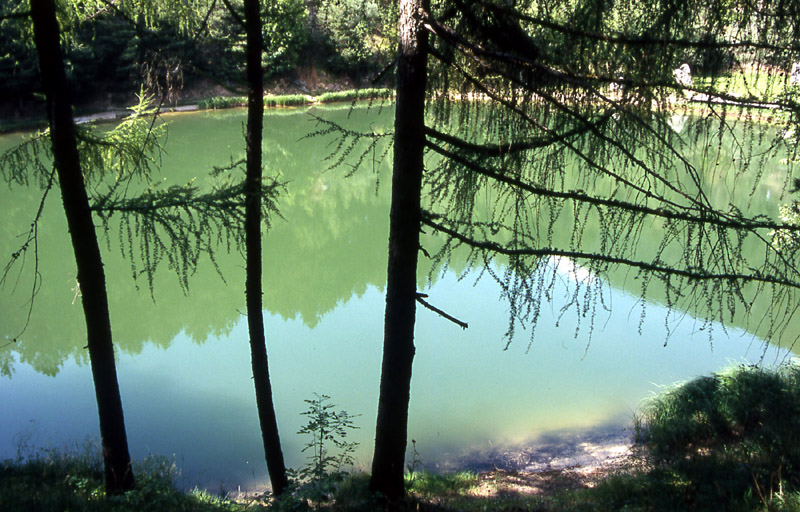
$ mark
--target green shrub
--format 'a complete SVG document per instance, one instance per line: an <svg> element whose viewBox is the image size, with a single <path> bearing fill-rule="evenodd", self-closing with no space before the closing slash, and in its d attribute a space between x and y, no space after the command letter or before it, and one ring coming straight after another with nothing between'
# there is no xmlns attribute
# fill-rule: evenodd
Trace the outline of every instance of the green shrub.
<svg viewBox="0 0 800 512"><path fill-rule="evenodd" d="M792 364L770 369L752 366L739 366L719 374L698 378L666 392L652 400L642 412L639 436L651 455L656 469L647 477L664 481L663 472L668 472L685 484L680 492L672 492L682 496L681 506L708 507L714 505L731 508L742 506L768 506L785 493L800 490L800 367Z"/></svg>

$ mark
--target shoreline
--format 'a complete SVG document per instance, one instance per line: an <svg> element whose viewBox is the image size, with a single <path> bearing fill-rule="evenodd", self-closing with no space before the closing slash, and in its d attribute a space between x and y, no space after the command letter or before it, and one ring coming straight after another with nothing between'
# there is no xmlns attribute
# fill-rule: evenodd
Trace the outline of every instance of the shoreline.
<svg viewBox="0 0 800 512"><path fill-rule="evenodd" d="M350 103L358 101L393 101L394 91L389 89L362 88L321 92L316 96L300 92L275 95L270 93L264 94L265 111L276 109L309 107L339 103ZM246 108L246 98L226 92L222 94L197 98L194 94L188 93L183 97L193 99L184 103L179 99L169 105L163 104L158 107L158 115L238 108ZM81 114L73 113L74 124L81 124L115 122L129 115L130 107L108 106L101 108L84 107L74 107ZM20 117L12 120L0 122L0 136L18 132L31 131L45 127L47 120L43 117L36 115Z"/></svg>

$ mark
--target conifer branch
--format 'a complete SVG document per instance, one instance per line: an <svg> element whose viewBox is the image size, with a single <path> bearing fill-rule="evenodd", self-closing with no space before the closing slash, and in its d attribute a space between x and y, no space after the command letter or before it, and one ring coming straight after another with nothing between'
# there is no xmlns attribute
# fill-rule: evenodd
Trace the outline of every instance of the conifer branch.
<svg viewBox="0 0 800 512"><path fill-rule="evenodd" d="M586 134L591 128L587 125L572 129L560 134L553 134L552 136L535 138L519 141L512 141L505 143L483 144L474 144L457 137L444 133L426 125L425 130L426 136L435 138L445 143L473 153L479 153L486 156L502 156L519 152L542 148L565 141L570 138ZM602 125L611 118L611 114L607 113L594 122L595 126Z"/></svg>
<svg viewBox="0 0 800 512"><path fill-rule="evenodd" d="M693 212L691 208L682 208L678 211L667 208L652 208L640 204L623 201L592 196L581 190L561 191L536 186L509 175L471 161L430 141L426 141L426 147L455 162L475 172L514 187L540 196L572 200L594 205L615 208L635 213L668 219L710 225L737 230L754 230L758 229L800 231L800 225L770 222L766 220L755 220L743 217L730 217L726 214L711 209Z"/></svg>
<svg viewBox="0 0 800 512"><path fill-rule="evenodd" d="M676 208L683 208L683 206L668 200L653 193L650 189L639 186L621 175L601 165L574 145L566 140L562 143L590 167L639 193L644 197L657 200ZM523 111L509 100L492 92L478 80L457 64L451 63L472 86L492 100L502 105L525 121L546 133L550 133L553 131ZM441 60L441 55L431 49L431 55L435 56ZM656 177L660 182L664 177Z"/></svg>
<svg viewBox="0 0 800 512"><path fill-rule="evenodd" d="M701 269L691 269L673 268L660 263L652 263L613 256L606 254L567 250L550 247L534 248L508 248L494 242L486 240L475 240L441 224L434 221L431 213L425 212L422 218L422 223L434 229L451 237L461 243L473 248L507 256L564 257L576 260L589 260L624 266L665 276L675 276L685 278L691 281L709 281L751 282L780 285L792 288L800 288L800 282L796 282L784 277L765 274L761 274L757 269L751 269L753 274L708 272Z"/></svg>
<svg viewBox="0 0 800 512"><path fill-rule="evenodd" d="M25 241L17 251L11 255L9 262L5 266L2 276L0 276L0 285L4 284L11 270L20 257L24 259L32 243L33 247L34 259L33 281L31 287L31 291L25 323L18 334L12 338L12 342L16 342L25 332L30 324L35 300L42 278L39 268L39 241L38 230L45 203L49 193L53 186L56 173L55 167L50 172L48 180L41 197L37 211L31 224Z"/></svg>

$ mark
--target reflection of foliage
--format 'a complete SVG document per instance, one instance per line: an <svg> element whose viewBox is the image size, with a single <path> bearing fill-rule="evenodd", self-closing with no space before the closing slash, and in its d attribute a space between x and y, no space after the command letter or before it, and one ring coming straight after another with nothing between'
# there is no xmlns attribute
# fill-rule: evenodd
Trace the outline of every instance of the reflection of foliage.
<svg viewBox="0 0 800 512"><path fill-rule="evenodd" d="M237 247L243 235L241 231L244 199L241 195L241 178L232 176L240 161L217 170L215 183L210 186L171 186L160 189L151 183L153 168L160 166L166 124L150 116L146 98L142 98L131 115L110 131L84 126L79 133L80 150L93 209L106 231L117 228L121 254L129 259L134 276L145 273L152 296L155 268L164 261L176 272L183 291L203 254L208 254L217 272L222 273L213 252L219 247L229 250ZM9 247L13 256L4 273L7 278L13 265L19 268L11 293L22 278L26 254L33 253L31 299L24 302L29 321L19 320L10 307L6 326L11 329L12 323L30 323L35 327L25 341L2 346L4 373L10 373L13 362L9 355L17 350L21 360L48 374L55 375L64 359L71 354L82 360L83 351L77 350L82 326L71 310L77 290L73 267L58 256L58 245L66 242L57 228L58 222L46 213L45 201L52 179L50 149L44 134L36 134L0 156L1 177L14 186L38 185L44 188L33 215L24 200L11 202L6 213L17 219L8 226L4 241L15 245L16 229L31 224L31 229L18 245ZM148 338L160 344L168 344L177 331L164 335L159 328L124 329L124 325L136 322L123 315L114 325L122 325L119 342L132 332L134 340L123 341L127 352L138 352ZM283 186L269 179L262 184L266 223L277 210L275 199ZM48 319L30 321L35 297L37 308L47 312ZM187 331L203 340L209 333L209 326L205 325ZM47 293L37 300L45 272L49 278ZM40 253L37 246L41 239L53 245ZM9 340L18 338L19 324L16 331L3 333ZM217 332L231 327L224 322L211 330ZM117 267L109 276L126 274L124 268ZM126 298L113 294L110 299L126 302ZM40 257L47 262L40 267ZM60 278L69 276L63 285ZM55 328L61 336L52 335Z"/></svg>
<svg viewBox="0 0 800 512"><path fill-rule="evenodd" d="M119 229L120 243L122 254L130 259L134 279L143 272L147 275L148 285L152 295L154 273L159 263L166 258L170 268L176 270L183 291L188 291L188 277L194 272L201 257L206 254L221 275L215 256L215 248L221 244L229 251L233 248L240 248L244 239L243 227L245 199L242 182L215 187L211 192L203 193L190 183L184 186L172 186L165 190L150 190L130 199L115 196L116 188L98 199L93 207L102 220L104 229L109 230L112 216L119 213L122 217ZM274 181L262 186L264 217L269 222L269 215L278 212L275 200L281 185ZM143 267L140 271L136 263L136 255L141 260Z"/></svg>

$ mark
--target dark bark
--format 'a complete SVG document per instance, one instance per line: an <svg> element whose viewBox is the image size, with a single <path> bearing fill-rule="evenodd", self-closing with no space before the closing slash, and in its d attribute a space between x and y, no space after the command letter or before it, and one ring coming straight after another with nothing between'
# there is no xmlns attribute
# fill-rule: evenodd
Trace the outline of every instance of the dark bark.
<svg viewBox="0 0 800 512"><path fill-rule="evenodd" d="M400 38L397 75L397 98L395 120L394 158L393 169L383 358L374 455L370 487L392 502L404 496L404 465L407 442L407 427L412 367L415 350L414 335L416 300L416 282L421 214L420 206L423 169L423 154L425 145L424 116L427 69L427 35L420 23L420 12L427 7L425 0L400 0Z"/></svg>
<svg viewBox="0 0 800 512"><path fill-rule="evenodd" d="M265 453L267 467L274 495L280 495L287 489L288 483L272 396L262 309L262 250L261 246L262 172L263 96L263 72L261 63L262 41L262 30L258 0L244 0L245 24L247 35L246 65L249 88L246 140L245 230L246 244L246 302L253 374L257 408Z"/></svg>
<svg viewBox="0 0 800 512"><path fill-rule="evenodd" d="M59 41L59 32L53 0L31 0L31 16L33 23L35 41L46 100L55 167L59 180L63 204L76 260L77 272L87 330L88 347L96 395L105 468L106 491L113 494L122 493L133 488L135 483L131 466L115 364L104 270L81 169L65 71Z"/></svg>

